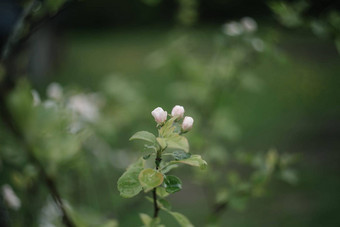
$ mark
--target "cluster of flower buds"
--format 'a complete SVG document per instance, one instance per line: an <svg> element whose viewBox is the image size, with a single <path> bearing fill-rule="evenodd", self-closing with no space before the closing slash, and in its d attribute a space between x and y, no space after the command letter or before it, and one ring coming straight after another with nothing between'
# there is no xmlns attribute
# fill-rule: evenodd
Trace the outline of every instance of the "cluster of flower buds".
<svg viewBox="0 0 340 227"><path fill-rule="evenodd" d="M189 116L186 116L184 117L184 113L185 111L183 106L175 105L177 106L174 106L171 112L171 117L175 117L178 119L184 118L182 123L181 127L182 127L183 132L187 132L187 131L191 130L192 127L194 122L193 118ZM167 111L165 111L160 107L156 107L151 113L157 123L161 125L162 124L167 120Z"/></svg>

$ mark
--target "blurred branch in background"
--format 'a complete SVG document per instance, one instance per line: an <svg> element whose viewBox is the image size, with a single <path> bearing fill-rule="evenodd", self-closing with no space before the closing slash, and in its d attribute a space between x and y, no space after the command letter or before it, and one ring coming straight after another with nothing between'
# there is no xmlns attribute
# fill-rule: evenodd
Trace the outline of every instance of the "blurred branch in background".
<svg viewBox="0 0 340 227"><path fill-rule="evenodd" d="M3 123L16 139L18 143L22 146L31 161L37 168L41 176L41 177L52 196L55 202L60 209L62 214L62 219L64 224L69 227L74 227L74 224L66 210L54 179L46 172L44 167L41 162L36 156L30 143L26 139L24 134L20 131L20 127L16 125L16 120L11 117L15 116L9 110L7 102L8 95L13 87L15 83L14 79L17 72L14 70L16 58L20 51L21 51L24 44L39 27L45 22L51 18L48 12L47 12L37 20L33 21L32 20L34 12L39 4L43 4L45 1L33 0L27 3L22 12L22 14L17 21L13 29L3 47L1 51L0 67L2 67L2 71L0 89L0 110L1 118ZM54 16L59 12L59 7L63 6L61 3L58 7L54 8L55 11ZM27 27L29 28L27 32Z"/></svg>

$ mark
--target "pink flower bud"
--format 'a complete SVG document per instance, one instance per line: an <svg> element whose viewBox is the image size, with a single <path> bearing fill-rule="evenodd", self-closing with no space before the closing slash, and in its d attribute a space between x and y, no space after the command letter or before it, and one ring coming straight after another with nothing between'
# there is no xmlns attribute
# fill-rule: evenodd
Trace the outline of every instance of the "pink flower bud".
<svg viewBox="0 0 340 227"><path fill-rule="evenodd" d="M191 130L191 129L193 125L194 121L192 117L186 116L183 121L182 126L183 131L187 131Z"/></svg>
<svg viewBox="0 0 340 227"><path fill-rule="evenodd" d="M175 117L182 118L184 114L185 111L183 106L175 105L177 106L173 107L171 114L174 118Z"/></svg>
<svg viewBox="0 0 340 227"><path fill-rule="evenodd" d="M167 116L167 112L162 109L161 107L158 107L154 109L151 113L157 123L160 124L164 122L165 120L166 122Z"/></svg>

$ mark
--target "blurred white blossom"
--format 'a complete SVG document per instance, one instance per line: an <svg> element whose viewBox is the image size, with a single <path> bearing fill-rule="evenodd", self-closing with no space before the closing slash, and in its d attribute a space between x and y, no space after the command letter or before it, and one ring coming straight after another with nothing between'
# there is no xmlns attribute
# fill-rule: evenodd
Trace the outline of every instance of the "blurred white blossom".
<svg viewBox="0 0 340 227"><path fill-rule="evenodd" d="M46 100L45 102L44 100L43 106L46 108L56 108L57 106L56 102L52 100Z"/></svg>
<svg viewBox="0 0 340 227"><path fill-rule="evenodd" d="M248 17L245 17L241 19L241 23L243 27L246 32L253 32L257 30L257 25L256 21L252 18Z"/></svg>
<svg viewBox="0 0 340 227"><path fill-rule="evenodd" d="M31 91L33 99L33 105L36 106L40 104L41 103L41 99L39 94L36 90L32 89Z"/></svg>
<svg viewBox="0 0 340 227"><path fill-rule="evenodd" d="M63 94L63 89L61 85L55 82L51 83L47 88L47 95L49 98L58 100L62 98Z"/></svg>
<svg viewBox="0 0 340 227"><path fill-rule="evenodd" d="M244 29L243 28L242 24L238 22L234 21L227 23L223 25L222 30L226 35L233 36L237 36L242 34Z"/></svg>
<svg viewBox="0 0 340 227"><path fill-rule="evenodd" d="M10 208L14 210L18 210L21 206L21 202L20 200L15 193L10 185L6 184L2 186L2 193L4 200L8 206Z"/></svg>
<svg viewBox="0 0 340 227"><path fill-rule="evenodd" d="M83 117L85 120L93 122L99 118L99 110L97 100L97 96L93 95L79 94L77 95L71 96L68 103L68 107L73 111Z"/></svg>

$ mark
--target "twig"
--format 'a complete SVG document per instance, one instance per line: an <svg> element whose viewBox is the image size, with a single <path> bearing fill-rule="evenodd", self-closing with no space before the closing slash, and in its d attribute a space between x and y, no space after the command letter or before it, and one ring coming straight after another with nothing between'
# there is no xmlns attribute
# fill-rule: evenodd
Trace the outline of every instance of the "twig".
<svg viewBox="0 0 340 227"><path fill-rule="evenodd" d="M18 37L27 19L29 18L32 11L34 7L37 3L38 1L36 0L32 0L23 11L22 15L21 15L13 29L12 33L9 36L6 43L5 43L1 57L1 61L2 60L6 59L11 51L12 47L17 43Z"/></svg>
<svg viewBox="0 0 340 227"><path fill-rule="evenodd" d="M153 196L154 212L154 216L152 217L157 218L158 216L158 214L160 209L157 202L157 197L156 188L154 188L153 191ZM156 166L156 170L158 170L162 159L161 160L161 156L162 150L158 150L160 151L157 151L157 155L155 161Z"/></svg>

